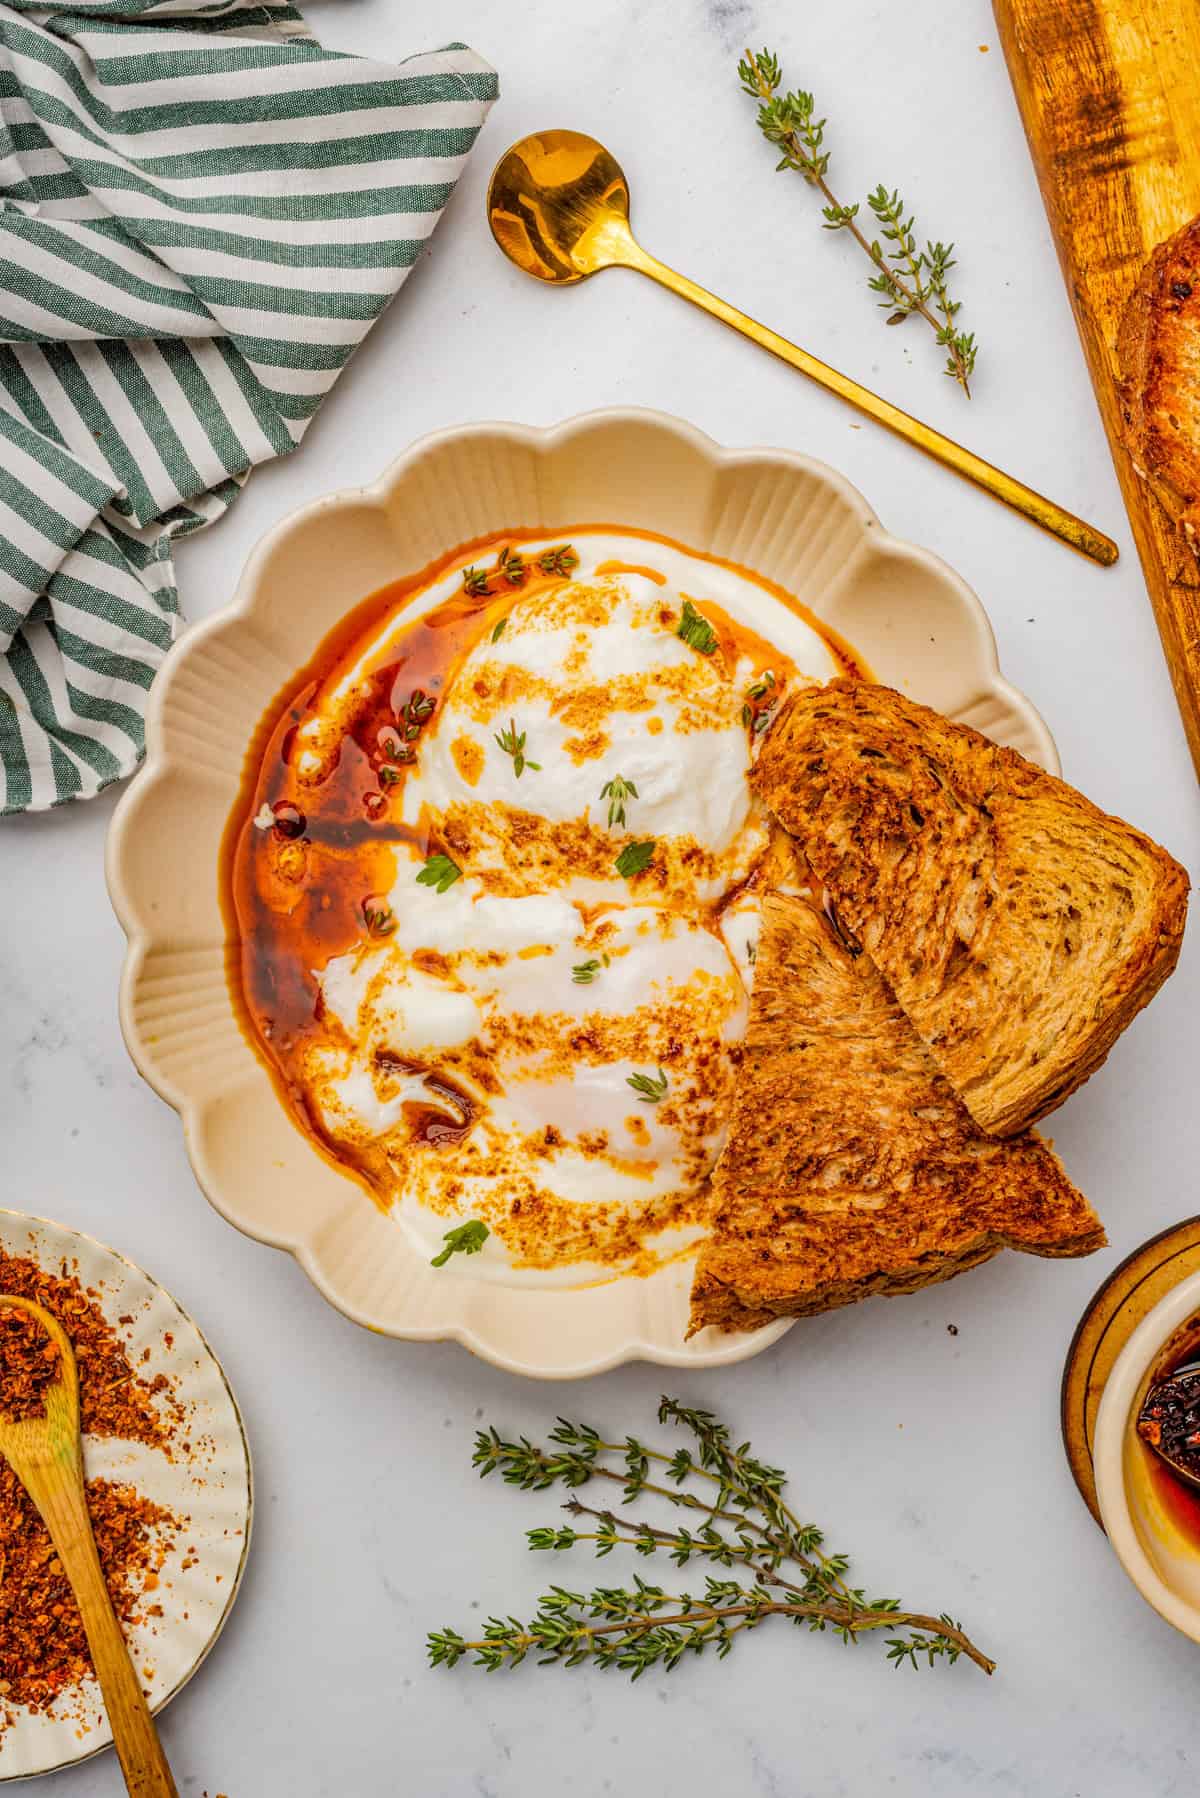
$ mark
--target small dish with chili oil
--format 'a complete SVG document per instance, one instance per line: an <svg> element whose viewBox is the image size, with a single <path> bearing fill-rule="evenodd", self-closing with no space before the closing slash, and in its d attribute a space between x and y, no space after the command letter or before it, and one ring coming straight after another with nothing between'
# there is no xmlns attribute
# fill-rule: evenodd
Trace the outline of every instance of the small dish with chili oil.
<svg viewBox="0 0 1200 1798"><path fill-rule="evenodd" d="M1196 1361L1200 1337L1200 1272L1183 1279L1141 1320L1112 1367L1097 1414L1094 1447L1096 1489L1103 1526L1125 1571L1146 1600L1168 1622L1195 1641L1200 1641L1200 1490L1173 1471L1150 1443L1161 1408L1153 1395L1180 1367Z"/></svg>
<svg viewBox="0 0 1200 1798"><path fill-rule="evenodd" d="M95 1536L115 1607L155 1712L178 1693L201 1664L223 1628L239 1588L249 1540L252 1504L250 1460L238 1408L220 1366L190 1316L141 1269L91 1238L46 1220L0 1209L0 1291L41 1303L60 1320L72 1341L79 1375L85 1482ZM71 1590L38 1515L5 1460L0 1461L0 1782L46 1773L89 1758L112 1740ZM37 1413L45 1383L44 1339L11 1324L17 1313L1 1308L10 1321L0 1345L0 1408L13 1420Z"/></svg>

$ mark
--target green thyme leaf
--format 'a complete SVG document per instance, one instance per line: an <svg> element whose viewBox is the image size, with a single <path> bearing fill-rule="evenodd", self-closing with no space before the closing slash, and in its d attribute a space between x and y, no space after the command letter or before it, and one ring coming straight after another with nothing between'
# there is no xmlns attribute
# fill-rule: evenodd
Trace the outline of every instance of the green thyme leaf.
<svg viewBox="0 0 1200 1798"><path fill-rule="evenodd" d="M497 571L512 587L522 586L527 576L527 569L523 557L515 550L505 547L500 551L497 563Z"/></svg>
<svg viewBox="0 0 1200 1798"><path fill-rule="evenodd" d="M538 558L538 566L543 574L567 576L578 566L579 558L570 544L553 547L541 552Z"/></svg>
<svg viewBox="0 0 1200 1798"><path fill-rule="evenodd" d="M490 1234L489 1226L478 1220L471 1220L445 1233L443 1240L447 1246L432 1259L430 1265L440 1267L446 1264L454 1253L474 1254L480 1251Z"/></svg>
<svg viewBox="0 0 1200 1798"><path fill-rule="evenodd" d="M656 846L654 839L628 843L621 851L614 863L616 870L623 878L630 879L644 872L651 864Z"/></svg>
<svg viewBox="0 0 1200 1798"><path fill-rule="evenodd" d="M368 901L363 904L363 916L369 934L375 936L384 936L390 934L396 928L396 921L390 906L385 903Z"/></svg>
<svg viewBox="0 0 1200 1798"><path fill-rule="evenodd" d="M396 784L403 778L398 768L385 763L378 769L378 779L381 787L388 787Z"/></svg>
<svg viewBox="0 0 1200 1798"><path fill-rule="evenodd" d="M495 626L491 634L491 642L494 644L499 641L506 627L508 620L507 616L502 616Z"/></svg>
<svg viewBox="0 0 1200 1798"><path fill-rule="evenodd" d="M669 1084L668 1078L660 1066L657 1071L657 1078L639 1072L627 1078L626 1082L638 1095L643 1103L658 1103L666 1096Z"/></svg>
<svg viewBox="0 0 1200 1798"><path fill-rule="evenodd" d="M489 581L490 577L488 571L477 568L473 566L469 566L463 569L463 590L468 596L477 597L486 596L490 591Z"/></svg>
<svg viewBox="0 0 1200 1798"><path fill-rule="evenodd" d="M509 729L494 734L494 739L503 752L511 757L513 761L515 777L519 779L526 768L541 772L541 765L525 757L526 732L517 733L514 719L510 719Z"/></svg>
<svg viewBox="0 0 1200 1798"><path fill-rule="evenodd" d="M417 883L435 888L438 893L445 893L461 876L462 870L449 856L439 852L429 856L416 877Z"/></svg>
<svg viewBox="0 0 1200 1798"><path fill-rule="evenodd" d="M594 980L601 969L601 960L593 958L582 962L573 966L572 973L573 982L577 984L589 984Z"/></svg>
<svg viewBox="0 0 1200 1798"><path fill-rule="evenodd" d="M718 641L716 633L709 621L699 612L690 599L685 598L680 621L675 634L701 654L710 655L715 651Z"/></svg>
<svg viewBox="0 0 1200 1798"><path fill-rule="evenodd" d="M601 789L600 798L609 800L608 825L610 829L617 825L624 825L626 820L625 802L628 797L638 798L636 784L618 775L606 783Z"/></svg>
<svg viewBox="0 0 1200 1798"><path fill-rule="evenodd" d="M428 721L436 708L437 700L418 687L413 690L405 704L402 714L409 724L421 725Z"/></svg>

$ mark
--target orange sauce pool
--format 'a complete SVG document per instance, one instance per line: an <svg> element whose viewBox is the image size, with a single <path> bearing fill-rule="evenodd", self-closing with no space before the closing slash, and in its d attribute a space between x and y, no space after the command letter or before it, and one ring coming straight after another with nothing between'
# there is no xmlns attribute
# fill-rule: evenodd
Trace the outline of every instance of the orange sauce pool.
<svg viewBox="0 0 1200 1798"><path fill-rule="evenodd" d="M226 930L226 979L242 1029L298 1123L337 1167L348 1168L344 1146L336 1151L309 1109L297 1072L300 1050L321 1031L320 996L313 972L363 939L371 899L391 890L396 846L414 844L423 856L439 846L421 840L399 820L405 774L419 755L421 735L436 717L436 706L462 661L483 632L497 629L517 599L561 583L570 569L541 570L531 558L519 579L503 571L502 556L534 541L569 546L595 534L635 537L647 544L648 564L604 561L596 573L632 572L665 581L649 560L656 542L733 572L765 590L819 635L844 674L869 679L869 672L850 646L786 590L734 562L701 554L665 536L623 525L575 525L555 532L518 528L463 545L435 563L376 591L347 612L267 709L248 748L238 794L226 824L220 858L219 893ZM477 576L390 641L386 659L367 668L366 694L328 757L328 774L315 785L304 779L296 743L319 716L318 703L359 660L366 645L435 583L460 568ZM760 666L780 661L780 651L696 591L690 598L704 610L727 658L744 654ZM264 807L273 808L275 823L263 829L253 823Z"/></svg>
<svg viewBox="0 0 1200 1798"><path fill-rule="evenodd" d="M1154 1455L1147 1450L1145 1456L1149 1480L1167 1515L1196 1550L1200 1553L1200 1494L1178 1477Z"/></svg>

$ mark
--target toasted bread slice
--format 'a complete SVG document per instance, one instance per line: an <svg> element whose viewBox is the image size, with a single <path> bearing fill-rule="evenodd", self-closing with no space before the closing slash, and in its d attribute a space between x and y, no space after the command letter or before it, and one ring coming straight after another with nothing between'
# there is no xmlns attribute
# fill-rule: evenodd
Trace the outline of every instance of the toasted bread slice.
<svg viewBox="0 0 1200 1798"><path fill-rule="evenodd" d="M1080 1256L1103 1245L1103 1227L1047 1146L1032 1133L1001 1141L978 1130L866 956L851 954L812 903L773 893L765 899L750 1018L727 1144L714 1174L714 1224L697 1260L690 1327L753 1328L774 1316L818 1313L876 1293L906 1293L977 1264L1006 1246L1046 1256Z"/></svg>
<svg viewBox="0 0 1200 1798"><path fill-rule="evenodd" d="M1196 218L1154 249L1125 307L1117 339L1124 440L1139 473L1195 549L1200 545L1200 220Z"/></svg>
<svg viewBox="0 0 1200 1798"><path fill-rule="evenodd" d="M885 687L843 679L798 693L764 740L753 782L770 809L798 842L826 893L836 925L866 950L976 1122L992 1134L1014 1134L1057 1105L1101 1064L1122 1029L1150 999L1176 964L1186 913L1188 876L1164 849L1019 756Z"/></svg>

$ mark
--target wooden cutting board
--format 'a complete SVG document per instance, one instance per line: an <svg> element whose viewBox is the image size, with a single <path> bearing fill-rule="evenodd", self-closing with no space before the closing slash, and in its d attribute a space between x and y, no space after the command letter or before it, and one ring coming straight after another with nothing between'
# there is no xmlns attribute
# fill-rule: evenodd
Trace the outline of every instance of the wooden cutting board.
<svg viewBox="0 0 1200 1798"><path fill-rule="evenodd" d="M1200 775L1200 567L1138 476L1121 441L1115 346L1122 309L1151 250L1200 211L1200 0L994 0L994 11L1175 688L1194 762Z"/></svg>

